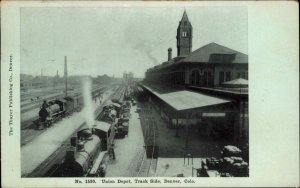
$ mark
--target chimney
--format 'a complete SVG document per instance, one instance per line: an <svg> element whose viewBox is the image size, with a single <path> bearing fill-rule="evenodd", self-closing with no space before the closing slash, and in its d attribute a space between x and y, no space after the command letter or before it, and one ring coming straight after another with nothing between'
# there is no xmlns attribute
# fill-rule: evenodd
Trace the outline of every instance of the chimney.
<svg viewBox="0 0 300 188"><path fill-rule="evenodd" d="M169 62L172 58L172 48L168 48L168 60Z"/></svg>
<svg viewBox="0 0 300 188"><path fill-rule="evenodd" d="M67 75L67 56L65 56L65 62L64 73L65 83L66 89L65 87L66 91L65 92L66 96L68 96L67 93L67 78L68 80Z"/></svg>
<svg viewBox="0 0 300 188"><path fill-rule="evenodd" d="M65 60L64 71L64 77L67 77L67 56L65 56Z"/></svg>

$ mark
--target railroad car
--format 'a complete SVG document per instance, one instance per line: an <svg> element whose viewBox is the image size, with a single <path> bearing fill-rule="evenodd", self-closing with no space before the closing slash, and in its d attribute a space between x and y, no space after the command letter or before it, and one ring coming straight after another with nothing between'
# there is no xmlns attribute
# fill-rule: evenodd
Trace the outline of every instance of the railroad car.
<svg viewBox="0 0 300 188"><path fill-rule="evenodd" d="M117 117L117 111L115 109L111 108L110 109L106 109L103 113L103 118L102 116L101 120L109 123L114 123Z"/></svg>

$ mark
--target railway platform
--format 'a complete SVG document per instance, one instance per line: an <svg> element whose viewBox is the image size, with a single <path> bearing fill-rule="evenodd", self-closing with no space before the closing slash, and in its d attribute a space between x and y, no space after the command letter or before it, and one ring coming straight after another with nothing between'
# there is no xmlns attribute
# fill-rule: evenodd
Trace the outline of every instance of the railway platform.
<svg viewBox="0 0 300 188"><path fill-rule="evenodd" d="M108 162L106 177L171 177L178 176L191 177L196 175L196 171L192 168L201 168L201 161L209 157L219 157L221 148L225 145L231 144L229 141L217 141L199 134L198 130L191 130L188 135L189 139L189 147L185 149L186 140L185 129L178 129L178 136L175 136L176 130L174 129L167 128L167 124L149 103L139 103L131 108L131 115L128 136L123 139L116 139L114 148L116 156L116 160ZM148 140L146 135L151 130L148 128L154 125L149 124L150 120L155 123L155 127L156 131L155 136L155 145L158 146L158 158L149 156L145 150L145 145Z"/></svg>
<svg viewBox="0 0 300 188"><path fill-rule="evenodd" d="M141 164L141 159L144 154L144 142L142 130L139 115L136 111L137 110L136 106L133 106L130 111L131 113L129 129L128 136L122 139L115 140L115 144L114 148L116 159L108 164L107 169L106 177L130 177L135 176L138 172Z"/></svg>
<svg viewBox="0 0 300 188"><path fill-rule="evenodd" d="M201 161L212 156L217 158L221 156L220 152L224 145L232 145L234 141L226 140L215 140L209 137L202 133L196 128L190 127L190 130L187 135L185 127L181 127L178 131L178 133L176 136L176 129L168 128L166 121L164 121L156 110L148 103L139 103L137 105L143 109L147 109L147 116L155 120L155 122L158 134L157 143L159 149L156 167L153 176L162 177L171 177L178 176L189 177L196 176L194 168L201 168ZM188 137L188 146L186 149L186 137Z"/></svg>

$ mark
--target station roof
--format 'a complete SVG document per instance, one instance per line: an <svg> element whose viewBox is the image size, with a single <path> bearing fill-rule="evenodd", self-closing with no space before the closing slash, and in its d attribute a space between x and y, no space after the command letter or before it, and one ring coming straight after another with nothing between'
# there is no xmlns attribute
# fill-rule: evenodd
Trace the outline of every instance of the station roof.
<svg viewBox="0 0 300 188"><path fill-rule="evenodd" d="M169 61L163 63L152 68L148 69L148 71L152 71L154 70L172 66L177 64L186 63L205 63L214 64L212 63L221 64L227 63L234 64L238 64L243 63L248 64L248 55L243 53L221 45L213 42L203 46L192 52L189 55L176 57Z"/></svg>
<svg viewBox="0 0 300 188"><path fill-rule="evenodd" d="M166 93L161 94L156 91L150 87L144 85L145 88L165 102L176 110L179 111L191 109L204 107L222 104L232 102L229 100L222 99L215 97L214 97L207 95L201 94L199 93L186 90L177 91Z"/></svg>
<svg viewBox="0 0 300 188"><path fill-rule="evenodd" d="M181 62L192 62L211 63L248 63L248 57L247 55L237 51L213 42L206 45L194 51L185 58L180 61Z"/></svg>

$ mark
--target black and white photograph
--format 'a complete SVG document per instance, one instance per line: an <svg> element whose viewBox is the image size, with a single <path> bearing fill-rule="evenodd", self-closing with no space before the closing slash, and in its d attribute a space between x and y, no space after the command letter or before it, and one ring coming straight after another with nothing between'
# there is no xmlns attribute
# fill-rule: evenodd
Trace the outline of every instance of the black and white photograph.
<svg viewBox="0 0 300 188"><path fill-rule="evenodd" d="M50 8L22 8L20 12L21 26L21 67L20 71L21 117L21 161L22 177L249 177L248 104L248 66L247 43L247 7L220 7L132 8L59 8Z"/></svg>
<svg viewBox="0 0 300 188"><path fill-rule="evenodd" d="M15 187L196 187L299 186L299 25L298 4L291 2L240 2L140 1L91 1L87 2L65 1L12 2L1 3L1 160L2 186L6 188Z"/></svg>

